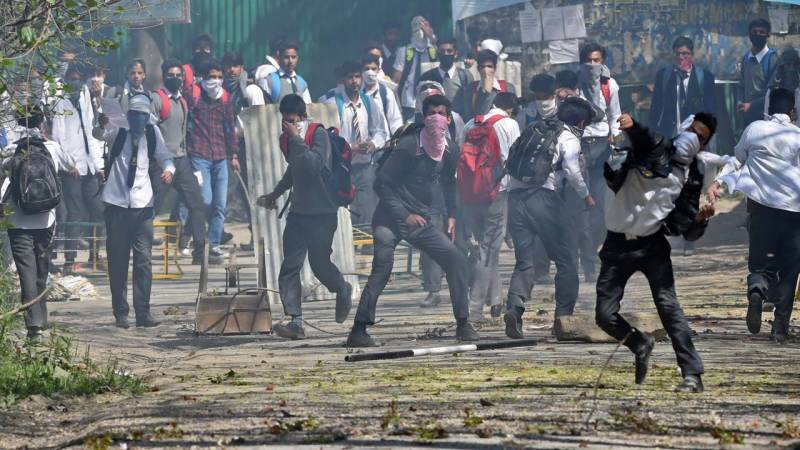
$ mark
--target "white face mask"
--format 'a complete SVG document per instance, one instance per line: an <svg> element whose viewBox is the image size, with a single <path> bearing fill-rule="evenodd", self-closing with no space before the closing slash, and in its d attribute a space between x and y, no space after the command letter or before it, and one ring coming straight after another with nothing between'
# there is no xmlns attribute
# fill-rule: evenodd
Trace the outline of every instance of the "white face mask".
<svg viewBox="0 0 800 450"><path fill-rule="evenodd" d="M549 118L555 116L557 112L557 103L555 98L545 100L535 100L534 103L536 109L540 116L544 118Z"/></svg>
<svg viewBox="0 0 800 450"><path fill-rule="evenodd" d="M218 99L222 94L222 80L216 79L204 79L202 82L202 87L209 97L213 99Z"/></svg>
<svg viewBox="0 0 800 450"><path fill-rule="evenodd" d="M301 138L305 139L305 136L308 129L308 120L304 120L296 124L298 131L299 136L301 136Z"/></svg>
<svg viewBox="0 0 800 450"><path fill-rule="evenodd" d="M378 72L370 69L371 70L365 70L362 74L362 78L364 82L367 86L373 86L377 83L378 79Z"/></svg>

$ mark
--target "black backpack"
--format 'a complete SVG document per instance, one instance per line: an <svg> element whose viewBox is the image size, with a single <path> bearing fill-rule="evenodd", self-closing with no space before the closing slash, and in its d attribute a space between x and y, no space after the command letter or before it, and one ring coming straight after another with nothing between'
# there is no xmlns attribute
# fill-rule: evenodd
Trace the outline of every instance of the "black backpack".
<svg viewBox="0 0 800 450"><path fill-rule="evenodd" d="M509 156L505 166L505 172L520 181L538 186L543 185L554 170L553 161L559 136L564 130L564 123L556 118L536 121L526 129L509 150Z"/></svg>
<svg viewBox="0 0 800 450"><path fill-rule="evenodd" d="M60 180L54 163L43 139L33 137L28 137L16 142L16 150L11 162L10 177L10 193L13 199L25 214L34 214L46 212L56 207L61 202L62 190Z"/></svg>

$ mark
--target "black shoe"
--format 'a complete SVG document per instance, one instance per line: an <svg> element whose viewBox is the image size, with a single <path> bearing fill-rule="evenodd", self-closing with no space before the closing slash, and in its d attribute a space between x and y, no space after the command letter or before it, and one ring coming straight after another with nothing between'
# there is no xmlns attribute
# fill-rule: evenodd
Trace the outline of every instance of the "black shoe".
<svg viewBox="0 0 800 450"><path fill-rule="evenodd" d="M503 312L503 305L499 304L497 305L492 305L490 309L490 314L492 318L498 318L502 316Z"/></svg>
<svg viewBox="0 0 800 450"><path fill-rule="evenodd" d="M130 327L127 317L117 317L115 320L115 326L119 328L126 329Z"/></svg>
<svg viewBox="0 0 800 450"><path fill-rule="evenodd" d="M163 240L162 238L155 238L155 236L152 240L152 247L158 247L162 246L164 241Z"/></svg>
<svg viewBox="0 0 800 450"><path fill-rule="evenodd" d="M441 298L438 292L430 292L425 299L418 305L422 308L428 308L435 307L440 304Z"/></svg>
<svg viewBox="0 0 800 450"><path fill-rule="evenodd" d="M522 312L516 306L508 309L504 315L505 331L507 336L513 339L523 339L523 329Z"/></svg>
<svg viewBox="0 0 800 450"><path fill-rule="evenodd" d="M345 282L345 288L341 292L337 294L336 299L335 319L337 323L344 323L348 316L352 306L352 294L353 288L350 283Z"/></svg>
<svg viewBox="0 0 800 450"><path fill-rule="evenodd" d="M679 385L674 388L675 392L688 393L700 393L704 391L704 387L701 379L699 375L687 375Z"/></svg>
<svg viewBox="0 0 800 450"><path fill-rule="evenodd" d="M224 230L221 236L220 243L222 245L226 244L232 240L233 238L233 234L225 231Z"/></svg>
<svg viewBox="0 0 800 450"><path fill-rule="evenodd" d="M514 245L513 240L510 235L506 235L504 238L504 242L509 249L514 249Z"/></svg>
<svg viewBox="0 0 800 450"><path fill-rule="evenodd" d="M654 338L644 333L642 333L646 342L641 349L635 353L635 384L641 384L645 381L649 367L649 360L655 344Z"/></svg>
<svg viewBox="0 0 800 450"><path fill-rule="evenodd" d="M780 344L784 344L786 343L788 339L788 335L784 333L777 332L773 332L770 337L775 343Z"/></svg>
<svg viewBox="0 0 800 450"><path fill-rule="evenodd" d="M350 332L347 339L346 346L350 348L365 347L375 347L379 346L378 342L373 339L366 331L366 326L356 323Z"/></svg>
<svg viewBox="0 0 800 450"><path fill-rule="evenodd" d="M763 303L762 311L765 312L773 312L775 308L775 304L767 300L766 299Z"/></svg>
<svg viewBox="0 0 800 450"><path fill-rule="evenodd" d="M748 306L746 320L748 330L753 334L759 334L761 327L761 322L763 302L763 298L757 290L753 290L749 295L748 300Z"/></svg>
<svg viewBox="0 0 800 450"><path fill-rule="evenodd" d="M465 322L457 326L456 331L456 339L459 341L476 341L480 340L480 336L477 332L469 322Z"/></svg>
<svg viewBox="0 0 800 450"><path fill-rule="evenodd" d="M39 341L41 340L43 336L43 332L41 328L39 327L29 327L27 330L27 334L26 336L27 340L32 341Z"/></svg>
<svg viewBox="0 0 800 450"><path fill-rule="evenodd" d="M551 275L547 274L543 274L545 275L536 276L534 282L535 285L552 285L555 283L554 279Z"/></svg>
<svg viewBox="0 0 800 450"><path fill-rule="evenodd" d="M151 314L147 313L142 317L137 316L136 321L136 326L139 327L149 328L159 326L160 322L154 319Z"/></svg>
<svg viewBox="0 0 800 450"><path fill-rule="evenodd" d="M300 325L294 322L290 322L286 324L277 324L274 328L274 332L279 336L286 339L296 340L300 340L305 339L304 328Z"/></svg>

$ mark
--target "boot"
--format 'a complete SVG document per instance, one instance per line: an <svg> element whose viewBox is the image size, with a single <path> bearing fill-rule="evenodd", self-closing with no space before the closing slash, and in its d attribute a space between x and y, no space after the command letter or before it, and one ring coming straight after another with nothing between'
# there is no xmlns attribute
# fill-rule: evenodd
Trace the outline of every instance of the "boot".
<svg viewBox="0 0 800 450"><path fill-rule="evenodd" d="M646 334L642 333L645 339L645 343L635 354L635 384L641 384L645 381L649 367L649 360L655 344L655 339Z"/></svg>
<svg viewBox="0 0 800 450"><path fill-rule="evenodd" d="M457 325L456 332L456 338L458 341L462 341L466 342L471 341L476 341L480 340L480 336L470 323L465 321Z"/></svg>
<svg viewBox="0 0 800 450"><path fill-rule="evenodd" d="M440 304L441 300L440 294L437 292L430 292L425 299L418 305L422 308L430 308L435 307Z"/></svg>
<svg viewBox="0 0 800 450"><path fill-rule="evenodd" d="M524 309L517 307L509 307L504 315L505 331L507 336L513 339L521 339L524 337L523 332L523 325L522 316Z"/></svg>
<svg viewBox="0 0 800 450"><path fill-rule="evenodd" d="M341 292L337 293L336 301L335 318L337 323L343 323L347 318L352 306L352 294L353 288L350 283L345 282L345 286Z"/></svg>
<svg viewBox="0 0 800 450"><path fill-rule="evenodd" d="M375 347L380 345L366 332L366 324L359 322L355 322L346 342L346 346L351 348L366 347Z"/></svg>

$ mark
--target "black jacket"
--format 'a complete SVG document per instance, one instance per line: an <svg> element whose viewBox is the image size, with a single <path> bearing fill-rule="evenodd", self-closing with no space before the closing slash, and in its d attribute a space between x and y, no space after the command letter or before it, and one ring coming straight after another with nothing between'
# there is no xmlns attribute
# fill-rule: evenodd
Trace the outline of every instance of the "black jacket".
<svg viewBox="0 0 800 450"><path fill-rule="evenodd" d="M631 144L627 157L621 168L615 171L606 162L604 168L604 176L609 187L615 194L621 188L630 170L639 170L648 177L667 177L672 170L672 166L680 164L671 159L676 150L672 139L668 139L635 122L634 126L626 131ZM674 203L675 207L662 222L662 232L667 235L674 236L682 235L686 240L693 241L699 239L704 233L708 223L696 223L695 219L699 211L699 202L703 184L703 175L699 169L698 162L695 157L689 165L689 171L682 190Z"/></svg>
<svg viewBox="0 0 800 450"><path fill-rule="evenodd" d="M457 153L450 150L455 148L453 142L448 139L448 148L445 152L441 162L433 161L419 146L419 130L402 137L380 168L376 177L375 190L380 199L373 217L373 225L381 225L388 226L405 237L406 231L405 219L411 214L417 214L429 221L437 210L437 194L439 190L443 193L446 217L456 217L456 195L455 174L457 163Z"/></svg>
<svg viewBox="0 0 800 450"><path fill-rule="evenodd" d="M676 111L678 99L677 84L677 74L672 66L659 70L656 76L649 117L650 127L656 132L668 137L674 136L678 125ZM715 113L716 106L715 85L715 78L713 73L695 65L688 82L686 105L681 110L681 121L685 120L688 116L700 112ZM702 76L697 75L702 70ZM702 77L702 85L699 81Z"/></svg>

